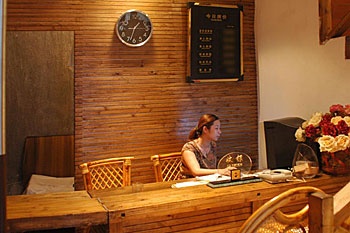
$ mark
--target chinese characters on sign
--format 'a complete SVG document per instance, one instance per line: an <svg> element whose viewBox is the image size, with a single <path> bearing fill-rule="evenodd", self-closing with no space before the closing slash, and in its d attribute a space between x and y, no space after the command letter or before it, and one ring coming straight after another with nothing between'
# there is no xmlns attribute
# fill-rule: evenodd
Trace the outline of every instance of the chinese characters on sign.
<svg viewBox="0 0 350 233"><path fill-rule="evenodd" d="M239 168L243 166L243 156L242 154L238 154L238 155L235 156L237 157L229 156L226 158L227 167L234 167Z"/></svg>
<svg viewBox="0 0 350 233"><path fill-rule="evenodd" d="M223 14L225 15L219 14L212 14L208 13L207 15L206 13L206 17L212 21L220 21L225 20L227 19L227 15Z"/></svg>

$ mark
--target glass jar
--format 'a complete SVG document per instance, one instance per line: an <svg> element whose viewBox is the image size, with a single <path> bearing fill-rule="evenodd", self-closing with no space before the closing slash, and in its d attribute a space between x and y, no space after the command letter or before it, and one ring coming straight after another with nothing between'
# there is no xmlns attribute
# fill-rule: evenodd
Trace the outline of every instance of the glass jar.
<svg viewBox="0 0 350 233"><path fill-rule="evenodd" d="M315 152L311 147L303 143L299 143L297 147L294 155L293 162L292 167L293 165L293 175L298 178L312 178L316 176L319 172L319 164L316 153Z"/></svg>

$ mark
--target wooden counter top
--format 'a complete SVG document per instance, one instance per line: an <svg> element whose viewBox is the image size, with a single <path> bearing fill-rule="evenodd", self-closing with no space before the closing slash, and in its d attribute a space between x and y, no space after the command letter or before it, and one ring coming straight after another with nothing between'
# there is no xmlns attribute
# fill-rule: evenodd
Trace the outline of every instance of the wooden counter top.
<svg viewBox="0 0 350 233"><path fill-rule="evenodd" d="M74 227L83 228L93 225L108 224L110 232L184 232L236 232L246 219L259 207L268 200L291 188L302 186L312 186L320 188L329 194L334 194L350 181L350 176L336 177L331 177L327 175L301 182L292 182L276 184L271 184L264 182L253 183L219 188L214 189L204 185L181 188L171 188L172 184L187 180L144 184L142 192L134 192L132 186L114 189L91 191L80 191L45 194L7 196L7 214L8 232L14 232Z"/></svg>
<svg viewBox="0 0 350 233"><path fill-rule="evenodd" d="M110 232L170 232L177 231L194 232L198 230L202 232L213 231L219 231L229 229L234 233L251 214L266 201L291 188L302 186L312 186L320 188L329 194L334 194L350 181L350 176L342 177L331 177L327 175L323 175L320 177L308 180L305 182L292 182L276 184L271 184L264 182L253 183L214 189L204 185L182 188L170 188L174 182L166 182L150 184L144 184L143 192L132 192L132 187L127 187L110 190L91 191L90 193L93 197L97 197L109 212L109 222Z"/></svg>
<svg viewBox="0 0 350 233"><path fill-rule="evenodd" d="M86 191L76 191L72 192L67 192L43 194L23 195L7 196L7 214L8 232L15 232L35 230L54 229L60 228L79 227L83 228L92 225L107 224L107 212L99 202L95 198L91 198Z"/></svg>

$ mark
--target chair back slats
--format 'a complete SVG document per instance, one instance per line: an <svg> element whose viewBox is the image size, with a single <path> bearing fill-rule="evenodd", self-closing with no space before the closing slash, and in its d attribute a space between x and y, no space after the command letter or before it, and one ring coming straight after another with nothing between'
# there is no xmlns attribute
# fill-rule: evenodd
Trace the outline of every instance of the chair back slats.
<svg viewBox="0 0 350 233"><path fill-rule="evenodd" d="M160 154L151 156L151 160L153 161L155 175L156 177L156 181L159 182L165 181L178 180L182 178L181 169L182 162L181 159L181 152L172 152L174 153Z"/></svg>
<svg viewBox="0 0 350 233"><path fill-rule="evenodd" d="M127 186L131 186L131 161L134 157L121 157L117 158L112 158L94 161L84 163L80 165L84 180L84 185L86 190L95 190L113 188Z"/></svg>
<svg viewBox="0 0 350 233"><path fill-rule="evenodd" d="M312 194L317 193L321 195L326 195L323 191L318 188L307 186L290 189L284 192L267 202L258 209L248 218L240 229L238 233L269 232L308 232L309 228L310 213L309 210L309 199ZM302 203L303 208L289 212L284 212L289 209L285 207L297 203ZM326 233L328 231L322 231L322 233ZM313 224L317 224L314 221Z"/></svg>

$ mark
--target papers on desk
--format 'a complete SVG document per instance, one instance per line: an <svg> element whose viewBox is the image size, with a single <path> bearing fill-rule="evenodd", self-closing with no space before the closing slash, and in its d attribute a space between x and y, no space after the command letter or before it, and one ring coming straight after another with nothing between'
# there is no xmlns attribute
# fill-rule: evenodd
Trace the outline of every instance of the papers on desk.
<svg viewBox="0 0 350 233"><path fill-rule="evenodd" d="M199 176L196 177L196 181L190 181L180 182L172 185L172 188L180 188L193 186L200 185L205 185L210 182L213 181L219 181L230 180L232 179L228 176L224 176L219 174L211 174L213 175Z"/></svg>
<svg viewBox="0 0 350 233"><path fill-rule="evenodd" d="M174 184L170 187L175 188L179 188L188 187L200 185L205 185L209 182L207 181L185 181L187 182L182 182Z"/></svg>
<svg viewBox="0 0 350 233"><path fill-rule="evenodd" d="M203 176L197 176L196 179L201 181L205 181L209 182L216 181L231 180L231 177L229 176L221 175L217 173L215 173L215 174Z"/></svg>

